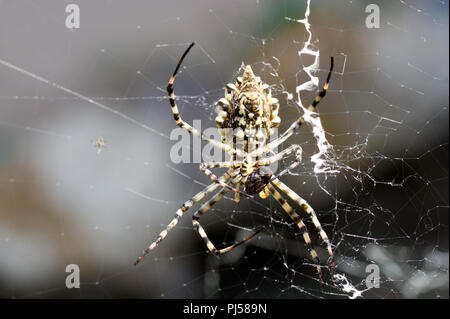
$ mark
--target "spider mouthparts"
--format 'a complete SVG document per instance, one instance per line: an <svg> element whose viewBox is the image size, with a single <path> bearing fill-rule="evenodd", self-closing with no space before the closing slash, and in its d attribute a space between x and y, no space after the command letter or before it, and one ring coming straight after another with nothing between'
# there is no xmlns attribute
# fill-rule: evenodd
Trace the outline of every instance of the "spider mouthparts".
<svg viewBox="0 0 450 319"><path fill-rule="evenodd" d="M260 198L264 199L268 197L269 196L269 192L267 186L265 186L259 193Z"/></svg>

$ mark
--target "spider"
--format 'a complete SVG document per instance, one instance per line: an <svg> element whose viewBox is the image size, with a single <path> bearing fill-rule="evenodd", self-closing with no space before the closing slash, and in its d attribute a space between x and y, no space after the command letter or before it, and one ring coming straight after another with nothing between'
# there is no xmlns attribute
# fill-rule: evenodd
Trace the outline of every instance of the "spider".
<svg viewBox="0 0 450 319"><path fill-rule="evenodd" d="M105 139L101 136L99 136L94 142L93 140L93 145L96 149L97 147L97 154L100 154L102 149L105 148L106 144L106 143Z"/></svg>
<svg viewBox="0 0 450 319"><path fill-rule="evenodd" d="M207 201L193 214L192 221L193 226L212 254L221 255L246 242L264 229L266 225L259 227L250 235L242 240L227 247L219 249L211 242L199 221L202 216L230 190L235 192L235 198L238 202L241 195L251 197L258 192L261 198L272 196L298 227L317 270L322 284L320 260L312 245L306 226L300 216L286 200L282 194L286 195L310 217L322 240L326 244L328 253L334 270L333 254L330 242L317 217L313 208L301 197L278 178L289 170L299 165L301 161L301 147L295 144L274 155L261 159L261 156L267 154L294 134L297 129L304 124L305 120L303 116L297 119L286 131L273 141L265 143L265 139L273 133L273 128L278 127L280 123L278 99L272 97L270 87L254 74L250 65L246 66L242 76L237 78L236 82L227 84L225 90L225 97L220 99L217 104L217 111L216 124L222 136L222 142L207 138L181 118L176 102L174 91L174 80L183 61L195 43L192 42L181 57L168 83L167 90L172 113L176 124L190 133L230 154L233 160L222 162L205 162L200 164L200 170L212 180L211 184L183 204L177 211L173 219L167 226L134 263L136 265L165 238L170 230L175 227L185 213L195 204L220 187L218 192ZM295 153L296 159L288 168L276 175L270 170L269 165L286 157ZM308 108L308 112L314 112L318 104L326 94L334 63L331 56L331 66L323 88ZM222 176L218 177L210 170L215 168L225 168L229 169ZM226 139L226 129L236 129L232 142ZM237 141L243 142L243 150L235 147ZM251 134L256 128L257 134ZM243 187L243 192L238 189Z"/></svg>

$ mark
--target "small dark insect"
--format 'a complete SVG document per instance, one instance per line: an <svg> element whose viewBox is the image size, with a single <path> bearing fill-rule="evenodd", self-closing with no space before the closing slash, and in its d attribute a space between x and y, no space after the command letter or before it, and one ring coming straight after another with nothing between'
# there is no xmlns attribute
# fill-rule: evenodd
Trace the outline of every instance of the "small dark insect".
<svg viewBox="0 0 450 319"><path fill-rule="evenodd" d="M267 137L273 134L273 128L278 127L281 121L278 115L279 107L279 101L271 95L270 86L262 81L260 77L255 75L250 65L246 66L242 76L237 78L236 82L227 84L225 90L225 96L218 101L216 123L218 129L222 136L222 142L207 138L189 124L182 119L176 103L173 86L176 75L184 59L194 44L193 42L182 55L168 84L167 89L170 104L174 119L177 125L205 141L223 150L231 155L232 160L224 162L209 162L200 164L200 169L212 180L211 184L183 204L177 211L173 219L135 262L137 264L166 237L167 233L177 224L187 210L220 187L219 191L207 201L193 214L192 221L193 227L197 231L211 253L216 254L223 254L253 238L256 234L263 230L264 226L256 229L254 233L236 243L218 250L208 237L204 229L199 222L200 217L204 214L230 190L235 192L235 198L238 202L241 194L250 198L253 194L259 193L260 197L265 198L271 195L296 224L316 265L320 280L322 282L320 262L305 225L300 216L285 199L279 190L285 194L297 204L311 219L321 238L326 245L334 269L334 264L332 260L333 254L330 242L313 209L306 201L277 178L283 174L274 175L268 166L292 154L296 154L296 159L284 172L298 166L301 161L301 147L295 144L280 152L266 158L262 158L293 135L296 130L305 123L304 117L297 118L287 130L276 139L266 144ZM333 68L333 57L331 57L331 67L322 90L308 108L308 112L315 112L317 106L326 93ZM227 129L237 130L232 142L225 138ZM212 173L213 168L227 168L226 173L219 177ZM236 140L243 143L243 150L236 149ZM243 186L244 192L238 190Z"/></svg>

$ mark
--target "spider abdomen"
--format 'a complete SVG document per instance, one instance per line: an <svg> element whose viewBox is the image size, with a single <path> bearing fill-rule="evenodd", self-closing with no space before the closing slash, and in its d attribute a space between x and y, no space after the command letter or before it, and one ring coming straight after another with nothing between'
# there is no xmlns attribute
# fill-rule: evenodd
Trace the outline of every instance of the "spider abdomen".
<svg viewBox="0 0 450 319"><path fill-rule="evenodd" d="M225 91L225 97L220 99L218 103L216 123L224 139L227 132L225 129L241 129L244 131L251 129L262 129L265 131L264 135L269 136L273 134L273 128L278 127L280 123L280 119L278 115L279 104L277 99L272 97L269 85L262 82L260 77L254 75L251 67L247 65L242 76L237 78L235 83L227 84Z"/></svg>

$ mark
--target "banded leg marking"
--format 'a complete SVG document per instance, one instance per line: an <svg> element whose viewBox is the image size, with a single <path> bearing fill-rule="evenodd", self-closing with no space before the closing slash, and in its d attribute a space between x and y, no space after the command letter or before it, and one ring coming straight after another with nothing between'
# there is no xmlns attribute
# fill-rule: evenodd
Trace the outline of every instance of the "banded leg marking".
<svg viewBox="0 0 450 319"><path fill-rule="evenodd" d="M237 243L231 245L227 247L221 249L217 249L210 239L208 237L204 229L199 222L200 217L205 213L217 202L228 192L228 189L224 188L212 198L207 202L195 213L194 212L192 223L195 229L199 234L202 239L205 243L206 246L211 253L215 255L220 255L230 251L234 248L238 246L243 244L252 238L264 229L266 225L260 227L253 233L247 237Z"/></svg>
<svg viewBox="0 0 450 319"><path fill-rule="evenodd" d="M287 168L287 170L293 169L301 163L302 150L300 146L295 144L286 149L279 153L268 158L261 160L257 161L257 166L267 166L272 164L286 157L295 152L297 152L296 157L296 161Z"/></svg>
<svg viewBox="0 0 450 319"><path fill-rule="evenodd" d="M186 130L191 134L199 137L209 143L231 154L240 153L239 150L233 149L231 146L206 137L182 119L178 109L174 93L174 88L173 84L178 71L184 59L194 45L196 43L192 42L189 46L180 59L168 83L167 90L170 104L174 119L177 125Z"/></svg>
<svg viewBox="0 0 450 319"><path fill-rule="evenodd" d="M317 271L319 275L320 282L323 284L322 274L321 270L320 261L316 251L312 246L311 240L306 227L299 215L294 211L292 207L274 187L270 184L268 184L268 188L270 192L275 199L280 204L282 208L297 225L304 240L307 248L310 254L313 261L315 262Z"/></svg>
<svg viewBox="0 0 450 319"><path fill-rule="evenodd" d="M210 163L201 163L199 167L202 172L206 175L214 182L218 184L224 188L226 188L246 197L252 198L253 196L250 195L240 191L236 188L233 187L218 179L217 176L208 168L222 168L226 167L230 168L234 171L239 167L241 166L241 163L223 162L218 162L216 163L212 162Z"/></svg>
<svg viewBox="0 0 450 319"><path fill-rule="evenodd" d="M321 225L313 208L301 197L297 194L285 184L279 180L277 178L271 182L274 184L290 198L298 204L310 217L322 240L327 246L327 250L329 255L331 259L333 270L335 266L333 259L333 253L330 241L326 233L323 229Z"/></svg>
<svg viewBox="0 0 450 319"><path fill-rule="evenodd" d="M136 265L143 260L146 255L150 253L167 235L170 230L174 228L181 219L184 213L189 209L196 203L203 199L207 195L212 192L220 186L216 183L212 183L204 189L198 193L191 199L185 202L177 211L174 217L170 223L149 246L142 254L133 264ZM227 172L223 177L223 181L229 180L230 176Z"/></svg>
<svg viewBox="0 0 450 319"><path fill-rule="evenodd" d="M258 152L253 156L257 156L261 154L265 154L281 144L289 138L305 121L303 116L296 121L282 134L278 138L271 142L267 144ZM308 108L308 111L312 112L315 111L316 107L325 96L328 89L329 83L330 78L334 67L334 59L335 58L331 57L331 64L329 72L322 90L320 91L318 95L312 103Z"/></svg>

